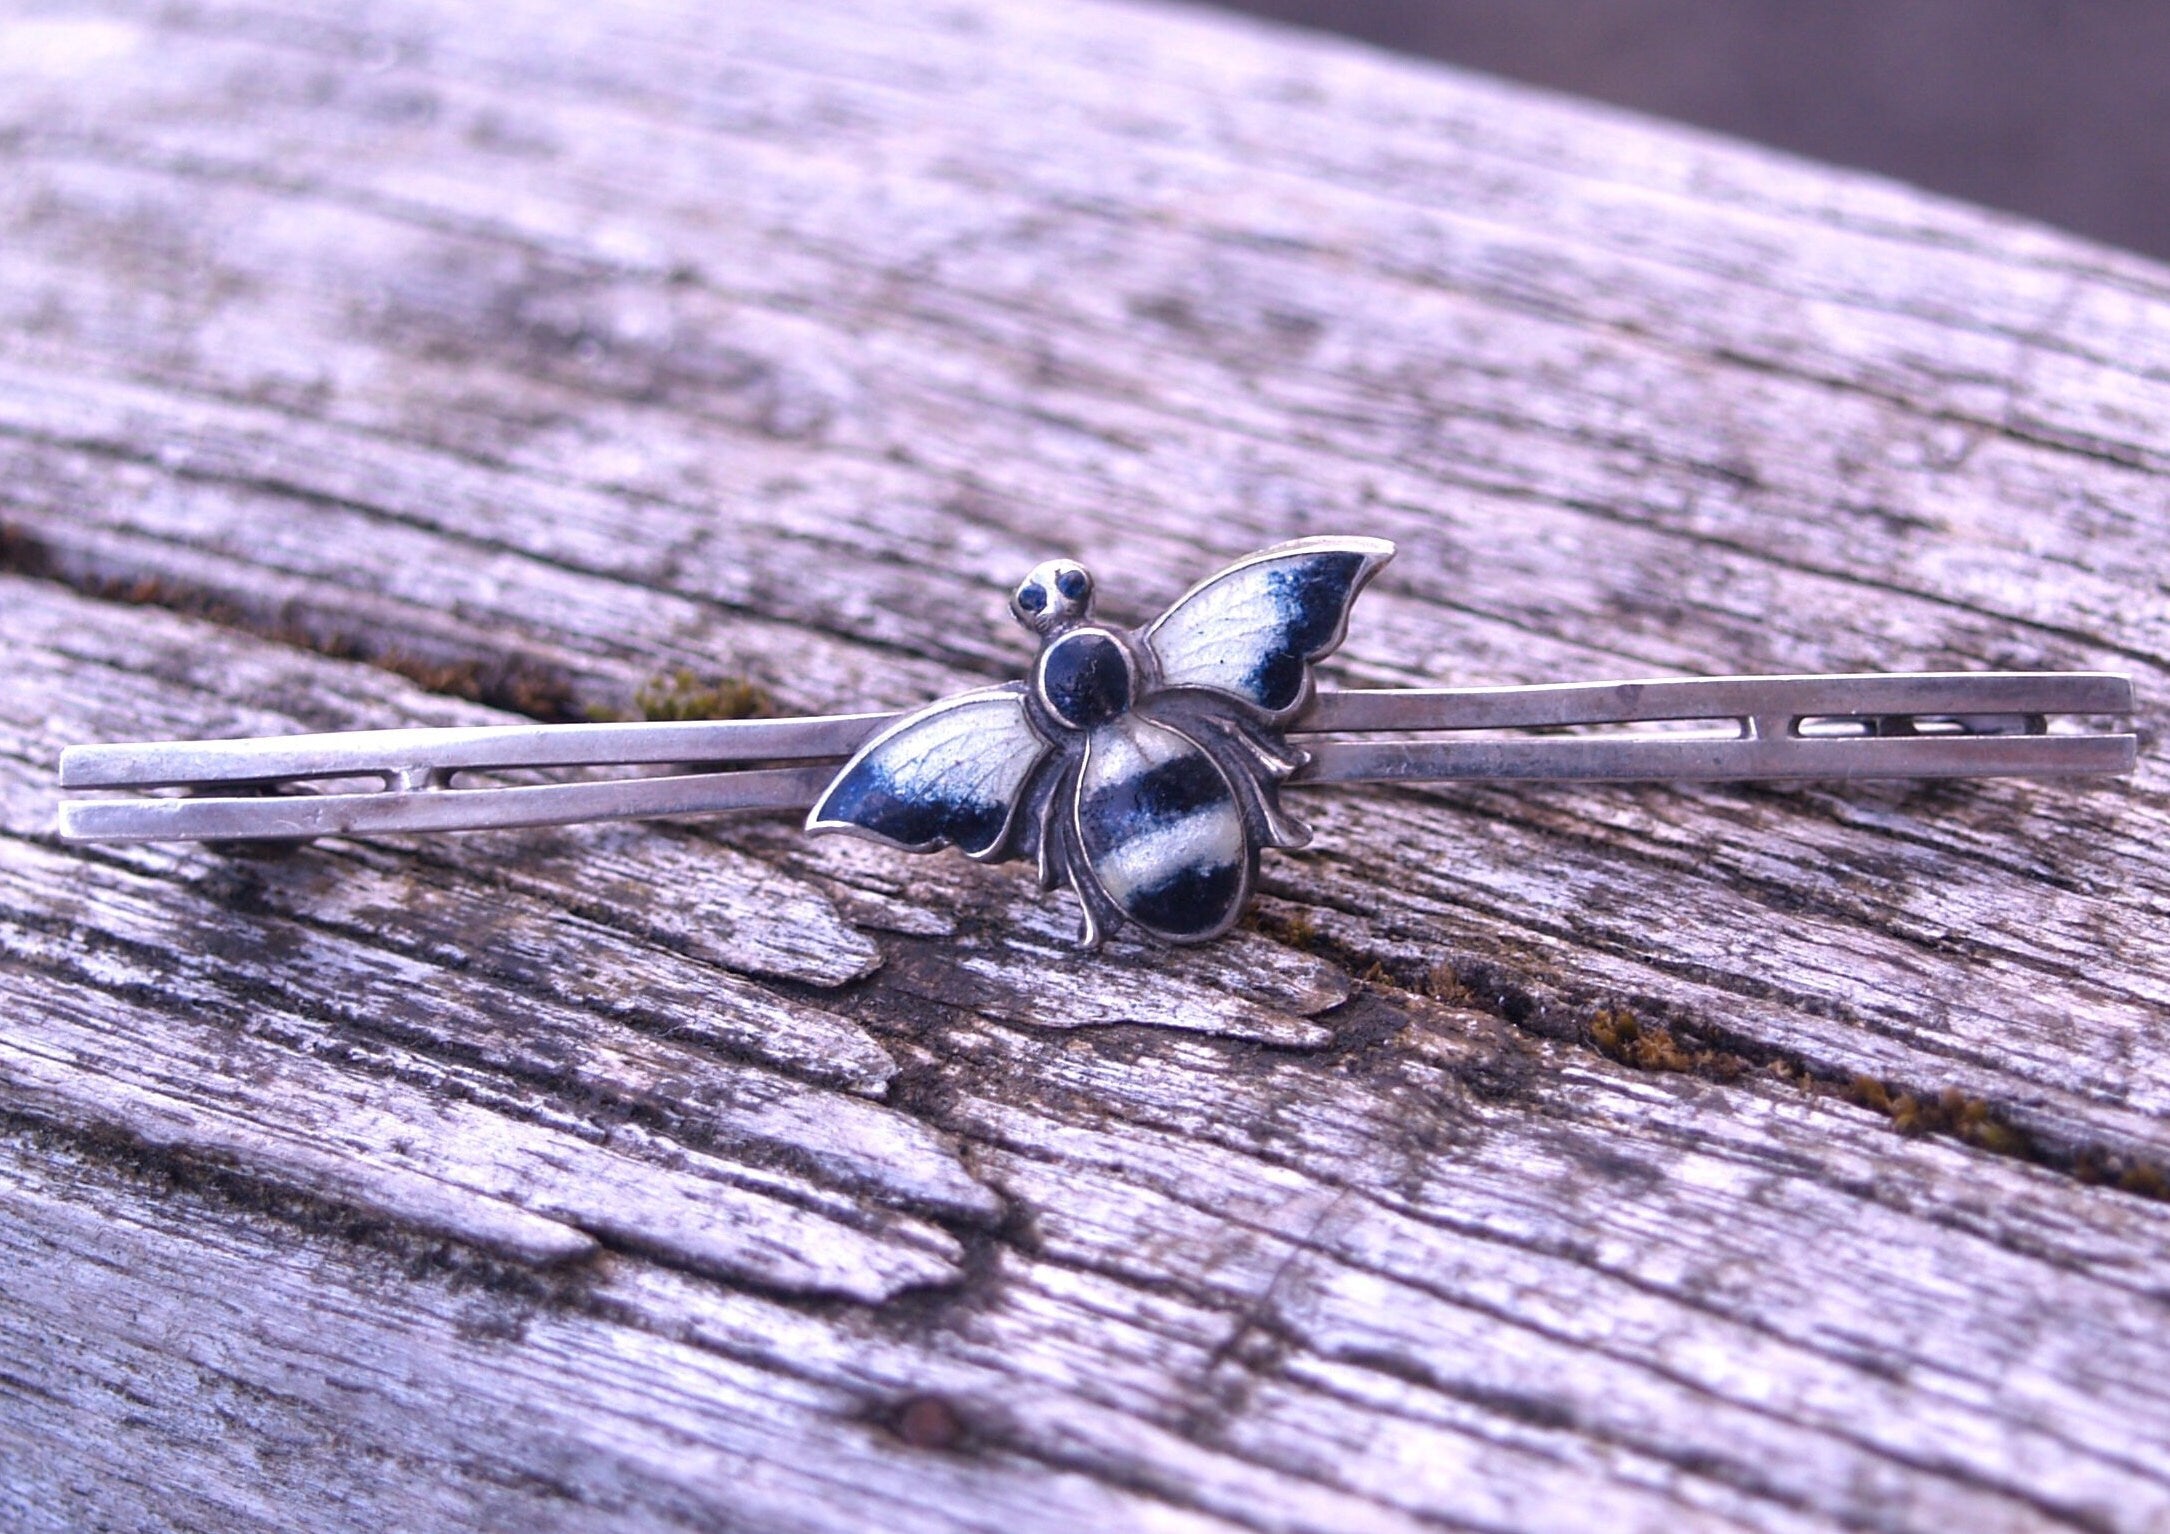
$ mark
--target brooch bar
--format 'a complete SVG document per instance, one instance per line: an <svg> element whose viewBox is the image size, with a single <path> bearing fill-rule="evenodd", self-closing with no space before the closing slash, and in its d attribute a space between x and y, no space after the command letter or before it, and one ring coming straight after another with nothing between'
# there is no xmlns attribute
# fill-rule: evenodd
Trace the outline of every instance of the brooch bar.
<svg viewBox="0 0 2170 1534"><path fill-rule="evenodd" d="M952 845L977 860L1031 859L1048 887L1066 883L1080 900L1087 946L1127 922L1166 942L1198 942L1229 930L1250 893L1262 848L1303 846L1309 834L1280 804L1282 787L1356 782L1769 780L2118 774L2134 769L2138 742L2132 733L2049 732L2053 716L2096 720L2133 711L2131 681L2110 674L2001 672L1684 678L1477 688L1315 690L1311 667L1340 644L1354 599L1394 551L1379 539L1316 537L1267 548L1208 577L1142 630L1117 630L1094 621L1092 577L1071 560L1041 564L1012 592L1011 611L1041 642L1030 676L907 711L789 719L387 730L246 740L75 746L63 753L58 777L64 790L134 790L140 797L63 799L58 830L66 841L249 840L524 827L740 810L804 810L809 832L853 832L912 852ZM632 776L506 785L472 775L632 768Z"/></svg>
<svg viewBox="0 0 2170 1534"><path fill-rule="evenodd" d="M1720 739L1557 739L1397 742L1331 742L1312 748L1311 759L1288 780L1292 786L1366 782L1692 782L2007 777L2048 778L2128 773L2136 762L2136 739L2131 736L1963 734L1913 739L1785 737L1773 740L1751 735Z"/></svg>
<svg viewBox="0 0 2170 1534"><path fill-rule="evenodd" d="M81 842L234 841L308 839L322 836L524 828L748 810L805 810L834 775L834 763L810 766L711 772L616 780L460 789L402 788L360 792L271 792L256 796L203 796L63 801L57 830L64 841Z"/></svg>
<svg viewBox="0 0 2170 1534"><path fill-rule="evenodd" d="M1728 728L1723 737L1619 736L1403 741L1305 740L1309 760L1287 779L1291 786L1365 782L1485 781L1680 781L1941 776L2058 776L2129 773L2135 762L2134 736L2029 734L2053 715L2112 715L2131 711L2130 679L2094 673L1946 673L1666 679L1488 688L1321 690L1287 732L1293 736L1444 732L1710 721ZM62 753L59 784L68 790L181 789L190 797L64 800L60 835L79 842L294 839L329 835L515 828L746 810L805 810L817 800L843 760L904 715L873 713L774 720L421 728L233 740L73 746ZM456 773L664 765L695 769L666 776L556 784L456 787ZM377 778L379 788L315 793L313 785L344 778ZM1767 738L1755 722L1782 721L1785 733ZM252 790L247 795L205 796L218 788ZM739 767L754 763L805 762L799 767ZM1800 735L1804 723L1833 733Z"/></svg>
<svg viewBox="0 0 2170 1534"><path fill-rule="evenodd" d="M1526 686L1437 689L1350 689L1319 693L1298 729L1326 733L1523 728L1784 717L1791 720L1924 716L2120 715L2133 711L2131 679L2117 674L2076 672L1945 672L1671 678Z"/></svg>
<svg viewBox="0 0 2170 1534"><path fill-rule="evenodd" d="M64 749L59 765L59 786L69 789L184 787L374 776L386 779L476 771L651 765L705 765L836 759L850 755L877 729L900 716L889 714L855 714L795 719L412 728L193 742L78 745Z"/></svg>
<svg viewBox="0 0 2170 1534"><path fill-rule="evenodd" d="M2008 672L1835 675L1664 679L1497 689L1373 690L1320 693L1304 727L1337 733L1459 731L1705 722L1708 732L1515 739L1326 742L1313 745L1291 784L1458 781L1728 781L2013 776L2038 778L2127 773L2136 766L2136 737L2116 734L2049 735L2049 717L2125 715L2133 709L2130 679L2113 674Z"/></svg>

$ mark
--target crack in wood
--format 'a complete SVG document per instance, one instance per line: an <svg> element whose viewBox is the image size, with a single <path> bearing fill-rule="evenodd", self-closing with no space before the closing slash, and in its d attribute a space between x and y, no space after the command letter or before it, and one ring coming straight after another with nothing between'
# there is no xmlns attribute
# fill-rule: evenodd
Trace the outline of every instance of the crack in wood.
<svg viewBox="0 0 2170 1534"><path fill-rule="evenodd" d="M1785 1083L1808 1095L1835 1096L1884 1117L1901 1136L1944 1136L1985 1152L2049 1169L2080 1182L2159 1202L2170 1201L2170 1174L2161 1162L2101 1143L2048 1140L2030 1129L2003 1107L1955 1088L1900 1084L1862 1072L1841 1072L1736 1035L1726 1043L1704 1041L1708 1023L1643 1017L1629 1004L1533 994L1482 960L1442 960L1416 974L1400 956L1364 953L1321 933L1300 907L1273 902L1252 911L1244 924L1272 941L1337 963L1358 987L1378 987L1486 1012L1542 1038L1577 1040L1606 1058L1640 1071L1689 1075L1727 1086L1753 1073ZM1368 1050L1392 1045L1377 1024L1364 1035L1346 1037L1337 1029L1336 1045ZM1562 1025L1562 1015L1580 1015L1579 1025Z"/></svg>
<svg viewBox="0 0 2170 1534"><path fill-rule="evenodd" d="M597 705L581 703L575 683L553 666L516 651L461 653L417 648L417 641L346 629L285 605L270 611L254 608L233 591L181 581L165 575L113 568L54 549L48 541L20 527L0 521L0 572L51 581L92 599L127 606L153 607L335 660L358 662L403 678L427 692L469 701L548 723L588 721Z"/></svg>

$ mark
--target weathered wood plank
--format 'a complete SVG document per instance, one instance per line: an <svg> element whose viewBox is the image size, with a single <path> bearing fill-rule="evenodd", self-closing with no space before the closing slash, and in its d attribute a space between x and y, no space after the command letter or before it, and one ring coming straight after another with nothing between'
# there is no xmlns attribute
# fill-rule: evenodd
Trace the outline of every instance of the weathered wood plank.
<svg viewBox="0 0 2170 1534"><path fill-rule="evenodd" d="M1092 3L464 9L416 0L352 16L307 0L144 6L0 10L0 1195L0 1521L16 1527L1857 1528L2170 1528L2170 1181L2170 861L2159 703L2170 662L2170 276L2154 265L1902 190L1475 79L1203 16ZM1352 681L1542 681L1643 672L2050 665L2136 674L2143 768L2128 784L1369 791L1311 795L1317 850L1273 861L1257 922L1206 952L1067 954L1068 914L1018 870L903 858L763 820L310 846L274 857L53 844L51 764L73 741L584 715L677 666L750 678L792 710L899 706L1022 668L1006 586L1049 552L1086 557L1117 617L1142 620L1220 556L1324 529L1399 540L1337 666Z"/></svg>

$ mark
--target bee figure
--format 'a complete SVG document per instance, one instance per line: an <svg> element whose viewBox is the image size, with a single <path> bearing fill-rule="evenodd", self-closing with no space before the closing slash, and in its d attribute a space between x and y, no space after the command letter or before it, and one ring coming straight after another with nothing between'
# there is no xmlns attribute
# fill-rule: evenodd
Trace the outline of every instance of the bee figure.
<svg viewBox="0 0 2170 1534"><path fill-rule="evenodd" d="M1278 806L1278 786L1308 759L1278 734L1312 698L1311 664L1340 645L1354 596L1393 555L1393 545L1378 539L1317 537L1270 547L1209 577L1141 631L1121 632L1093 622L1093 578L1075 561L1056 560L1037 565L1012 595L1012 613L1042 641L1030 679L963 693L911 713L864 745L834 779L808 817L809 832L851 831L915 852L953 844L977 861L1036 858L1043 888L1067 882L1083 907L1081 946L1091 949L1127 921L1167 943L1200 943L1227 932L1248 901L1262 846L1302 847L1310 834Z"/></svg>

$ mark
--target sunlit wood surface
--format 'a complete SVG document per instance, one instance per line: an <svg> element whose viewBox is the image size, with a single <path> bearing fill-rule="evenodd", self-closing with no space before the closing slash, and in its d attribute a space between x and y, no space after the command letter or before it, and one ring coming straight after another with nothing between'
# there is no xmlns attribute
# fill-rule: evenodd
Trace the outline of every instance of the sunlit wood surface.
<svg viewBox="0 0 2170 1534"><path fill-rule="evenodd" d="M1194 12L1049 0L608 6L248 0L11 4L0 16L0 1525L12 1530L2008 1530L2170 1529L2170 830L2158 744L2170 642L2170 271L1912 192L1450 72ZM1037 559L1082 557L1118 620L1143 621L1214 564L1285 536L1336 530L1399 541L1329 681L1496 683L1739 671L2073 667L2131 672L2143 702L2140 775L2104 784L1330 791L1305 799L1317 850L1273 859L1251 924L1207 950L1067 952L1072 913L1018 868L904 857L767 818L224 852L63 849L50 836L56 754L79 741L550 718L769 699L792 713L898 707L1021 672L1031 653L1003 598Z"/></svg>

